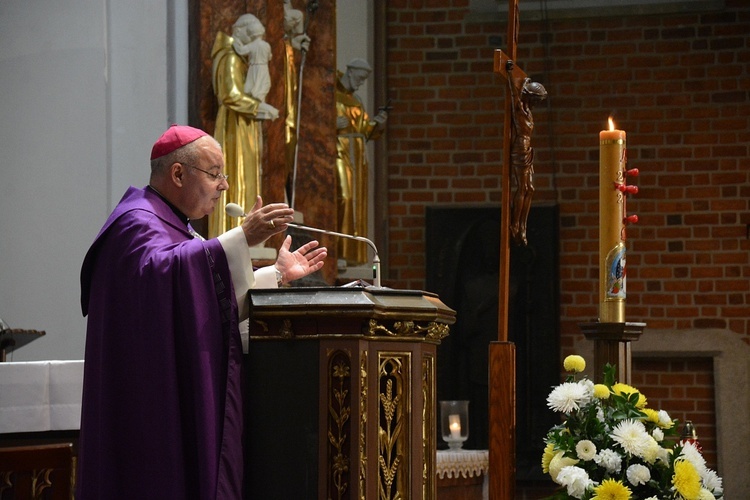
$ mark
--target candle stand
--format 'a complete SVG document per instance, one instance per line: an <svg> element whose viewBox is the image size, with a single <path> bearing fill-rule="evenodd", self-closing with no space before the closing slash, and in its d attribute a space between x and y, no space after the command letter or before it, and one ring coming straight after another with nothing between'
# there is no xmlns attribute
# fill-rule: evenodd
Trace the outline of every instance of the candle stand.
<svg viewBox="0 0 750 500"><path fill-rule="evenodd" d="M616 376L618 381L631 385L631 342L639 339L646 325L645 323L631 322L590 322L580 324L579 326L586 339L594 342L594 367L595 379L601 378L606 364L616 365Z"/></svg>

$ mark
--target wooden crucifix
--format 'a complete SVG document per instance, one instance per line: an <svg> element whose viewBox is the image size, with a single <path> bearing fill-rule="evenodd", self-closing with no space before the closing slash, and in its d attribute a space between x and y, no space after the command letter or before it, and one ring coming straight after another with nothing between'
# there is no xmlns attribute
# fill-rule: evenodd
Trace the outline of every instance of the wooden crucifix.
<svg viewBox="0 0 750 500"><path fill-rule="evenodd" d="M518 10L518 0L509 0L509 11L507 37L508 41L508 55L499 50L495 52L494 71L503 77L507 83L504 126L500 244L498 320L498 340L489 345L489 480L489 500L502 500L515 498L516 364L515 344L508 341L508 312L510 252L511 241L526 245L526 222L534 189L532 182L533 166L533 151L530 144L533 128L532 105L546 98L546 92L543 86L530 80L524 72L515 64L519 23ZM511 196L511 176L516 178L516 194Z"/></svg>

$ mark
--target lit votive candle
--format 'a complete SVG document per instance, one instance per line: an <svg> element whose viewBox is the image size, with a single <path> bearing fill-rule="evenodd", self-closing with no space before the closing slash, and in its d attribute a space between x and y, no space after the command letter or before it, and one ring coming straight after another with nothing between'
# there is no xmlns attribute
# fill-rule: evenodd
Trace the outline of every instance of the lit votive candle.
<svg viewBox="0 0 750 500"><path fill-rule="evenodd" d="M457 413L452 415L449 415L449 427L451 435L451 438L456 439L461 439L461 428L460 417Z"/></svg>

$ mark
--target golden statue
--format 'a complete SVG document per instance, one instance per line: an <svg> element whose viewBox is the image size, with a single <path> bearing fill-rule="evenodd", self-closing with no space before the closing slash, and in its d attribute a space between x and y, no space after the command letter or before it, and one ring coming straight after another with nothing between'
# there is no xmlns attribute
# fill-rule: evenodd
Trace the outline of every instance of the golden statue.
<svg viewBox="0 0 750 500"><path fill-rule="evenodd" d="M229 178L229 189L221 194L219 209L213 211L209 217L208 226L209 237L214 237L240 224L237 218L227 217L223 207L230 202L246 207L252 207L261 191L262 155L263 150L262 131L263 120L278 118L278 110L245 92L245 82L248 71L248 59L240 52L248 52L245 48L259 33L265 31L259 20L253 14L246 14L239 17L233 26L231 37L221 32L217 33L212 52L212 84L219 106L214 133L214 137L222 146L227 174Z"/></svg>
<svg viewBox="0 0 750 500"><path fill-rule="evenodd" d="M367 142L378 138L382 135L388 112L383 108L371 119L366 112L363 104L355 92L368 77L373 70L364 59L356 58L349 62L344 73L339 72L336 90L337 134L337 158L336 163L337 185L338 232L358 236L367 237L368 221L368 167L366 151ZM348 264L363 264L369 262L367 255L367 246L363 243L348 239L340 238L338 246L338 259L345 259Z"/></svg>

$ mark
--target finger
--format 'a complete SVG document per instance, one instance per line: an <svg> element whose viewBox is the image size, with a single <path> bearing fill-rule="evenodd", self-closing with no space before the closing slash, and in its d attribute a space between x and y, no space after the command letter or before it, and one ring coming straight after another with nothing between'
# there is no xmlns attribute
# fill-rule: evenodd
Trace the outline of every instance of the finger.
<svg viewBox="0 0 750 500"><path fill-rule="evenodd" d="M251 210L251 212L254 212L258 210L262 207L262 199L260 195L257 195L256 200Z"/></svg>
<svg viewBox="0 0 750 500"><path fill-rule="evenodd" d="M304 256L308 259L308 265L315 265L319 264L322 266L327 255L327 248L319 248Z"/></svg>
<svg viewBox="0 0 750 500"><path fill-rule="evenodd" d="M287 235L284 240L281 247L285 250L287 250L288 251L291 245L292 239L293 238L289 235Z"/></svg>
<svg viewBox="0 0 750 500"><path fill-rule="evenodd" d="M269 203L264 207L266 213L270 213L281 210L286 212L291 211L293 214L293 210L285 203Z"/></svg>
<svg viewBox="0 0 750 500"><path fill-rule="evenodd" d="M310 271L310 273L317 271L323 268L324 264L325 263L321 261L314 264L309 267Z"/></svg>
<svg viewBox="0 0 750 500"><path fill-rule="evenodd" d="M282 205L268 205L264 208L267 208L266 215L269 219L280 219L286 222L290 222L293 218L294 210L285 205L281 204Z"/></svg>
<svg viewBox="0 0 750 500"><path fill-rule="evenodd" d="M297 249L298 252L303 255L315 248L320 244L317 240L313 240L309 242L308 242L301 246Z"/></svg>

